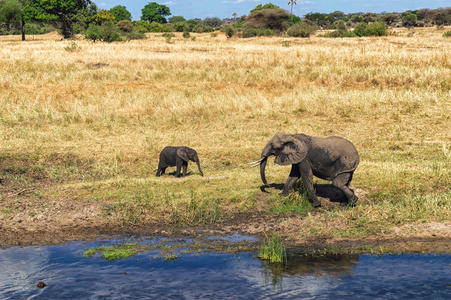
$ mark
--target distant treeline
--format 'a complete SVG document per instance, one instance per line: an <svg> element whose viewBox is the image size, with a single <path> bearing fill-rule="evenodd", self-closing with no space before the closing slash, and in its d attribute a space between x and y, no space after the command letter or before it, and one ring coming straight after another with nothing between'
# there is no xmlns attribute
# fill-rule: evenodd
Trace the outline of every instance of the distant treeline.
<svg viewBox="0 0 451 300"><path fill-rule="evenodd" d="M24 40L26 35L47 33L56 30L66 38L81 34L86 38L95 41L116 41L145 38L145 33L152 32L164 32L170 40L171 32L183 32L183 37L190 38L190 33L200 33L220 30L225 32L228 37L236 36L245 37L280 35L286 35L298 37L309 37L311 33L318 29L336 29L332 32L325 36L336 37L372 35L387 35L386 27L415 27L451 25L451 8L423 9L398 13L356 13L346 14L340 11L336 11L328 14L322 13L309 13L302 18L291 14L286 10L271 3L257 5L249 14L238 17L236 13L229 18L221 19L213 17L203 19L191 19L187 20L181 16L172 16L169 7L155 2L150 2L144 6L140 20L132 21L131 14L125 6L119 5L107 10L99 9L96 4L88 0L70 0L57 2L41 0L0 0L0 35L21 34Z"/></svg>
<svg viewBox="0 0 451 300"><path fill-rule="evenodd" d="M328 14L320 13L308 13L305 17L306 20L323 28L330 28L337 24L340 20L345 22L347 26L354 26L359 23L367 23L382 22L388 26L397 27L426 27L451 25L451 7L446 8L432 9L422 9L411 11L412 10L400 13L395 12L389 13L385 12L377 14L368 12L366 13L355 13L345 14L339 10Z"/></svg>

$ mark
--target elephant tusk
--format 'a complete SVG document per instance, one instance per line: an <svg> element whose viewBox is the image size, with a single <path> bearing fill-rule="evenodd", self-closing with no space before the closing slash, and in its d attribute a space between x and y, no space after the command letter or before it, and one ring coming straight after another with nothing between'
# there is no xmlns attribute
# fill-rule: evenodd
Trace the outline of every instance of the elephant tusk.
<svg viewBox="0 0 451 300"><path fill-rule="evenodd" d="M247 163L247 164L251 165L252 164L260 163L264 158L265 157L259 159L259 160Z"/></svg>
<svg viewBox="0 0 451 300"><path fill-rule="evenodd" d="M259 160L248 163L247 164L251 166L249 167L254 167L260 164L260 162L265 158L263 158L259 159Z"/></svg>

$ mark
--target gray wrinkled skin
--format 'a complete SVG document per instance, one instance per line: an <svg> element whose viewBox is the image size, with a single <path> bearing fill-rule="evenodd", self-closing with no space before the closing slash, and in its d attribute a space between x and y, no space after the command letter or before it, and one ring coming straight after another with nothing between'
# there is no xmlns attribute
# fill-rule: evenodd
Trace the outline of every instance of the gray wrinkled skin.
<svg viewBox="0 0 451 300"><path fill-rule="evenodd" d="M203 173L201 169L199 160L197 152L193 149L188 147L178 147L166 146L160 154L159 161L158 169L156 175L158 177L164 174L167 167L171 167L176 166L176 170L175 177L180 177L180 172L183 168L182 177L186 176L188 161L190 160L196 163L200 173L203 177Z"/></svg>
<svg viewBox="0 0 451 300"><path fill-rule="evenodd" d="M347 202L342 202L342 205L353 205L357 202L358 198L349 187L353 174L359 163L359 155L354 145L349 141L343 138L335 136L323 138L310 136L302 134L289 134L277 133L267 144L262 151L260 165L260 172L262 180L265 186L268 186L265 175L265 169L268 157L272 155L276 156L275 163L282 165L293 165L281 195L287 194L297 180L301 178L308 193L309 200L314 207L322 206L316 195L313 185L313 175L322 179L332 181L332 184L343 192L347 198Z"/></svg>

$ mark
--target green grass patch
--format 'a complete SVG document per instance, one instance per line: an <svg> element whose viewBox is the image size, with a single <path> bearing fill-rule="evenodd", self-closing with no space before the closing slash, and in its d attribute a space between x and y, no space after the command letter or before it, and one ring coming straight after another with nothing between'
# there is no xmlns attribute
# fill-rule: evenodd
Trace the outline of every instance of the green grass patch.
<svg viewBox="0 0 451 300"><path fill-rule="evenodd" d="M298 213L302 213L313 210L313 208L308 199L307 193L302 182L300 181L295 185L297 186L296 190L291 192L286 196L281 196L277 194L272 194L268 199L269 208L268 211L274 214Z"/></svg>
<svg viewBox="0 0 451 300"><path fill-rule="evenodd" d="M269 260L270 262L274 262L281 263L286 262L287 258L286 252L286 248L284 244L283 239L280 235L276 233L272 233L270 237L266 235L262 242L258 257L264 260Z"/></svg>

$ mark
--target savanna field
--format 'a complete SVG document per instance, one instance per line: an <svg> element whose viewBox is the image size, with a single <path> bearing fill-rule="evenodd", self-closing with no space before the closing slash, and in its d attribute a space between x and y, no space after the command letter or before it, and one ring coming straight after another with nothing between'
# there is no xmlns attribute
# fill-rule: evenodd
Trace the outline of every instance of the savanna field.
<svg viewBox="0 0 451 300"><path fill-rule="evenodd" d="M349 38L335 39L315 36L303 39L282 37L226 38L224 34L194 34L188 40L180 34L170 39L158 34L149 34L148 39L117 43L94 43L80 39L64 41L56 34L29 37L22 43L19 36L0 37L0 204L0 224L5 232L49 231L80 226L90 227L141 228L165 227L169 231L188 226L221 227L232 222L237 230L252 234L279 232L287 243L300 244L313 239L332 241L344 238L364 238L421 234L430 225L445 227L444 237L450 237L451 199L451 38L442 37L445 29L422 28L411 30L393 30L388 37ZM331 196L329 182L315 179L316 188L323 204L320 209L313 209L304 196L301 183L285 198L278 196L291 168L268 163L266 174L268 182L277 184L264 194L258 168L251 168L247 163L258 159L265 144L276 132L301 133L322 137L336 135L350 139L359 151L360 162L351 185L359 198L357 207L341 207ZM160 151L167 145L192 147L197 150L205 177L201 177L193 161L188 164L189 176L179 179L167 174L162 177L155 177ZM259 221L248 228L240 227L240 219L259 217Z"/></svg>

